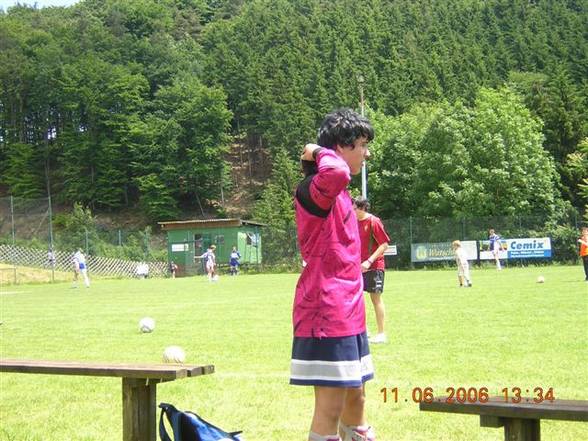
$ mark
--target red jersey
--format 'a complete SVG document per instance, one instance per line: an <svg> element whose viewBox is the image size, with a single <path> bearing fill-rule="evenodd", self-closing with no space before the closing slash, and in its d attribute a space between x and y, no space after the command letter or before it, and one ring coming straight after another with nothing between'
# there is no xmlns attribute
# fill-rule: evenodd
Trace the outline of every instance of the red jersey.
<svg viewBox="0 0 588 441"><path fill-rule="evenodd" d="M389 243L390 239L386 232L380 218L370 214L363 220L358 220L359 231L361 243L361 261L363 262L368 259L379 246L384 243ZM384 256L382 255L371 264L370 270L385 270L385 263Z"/></svg>

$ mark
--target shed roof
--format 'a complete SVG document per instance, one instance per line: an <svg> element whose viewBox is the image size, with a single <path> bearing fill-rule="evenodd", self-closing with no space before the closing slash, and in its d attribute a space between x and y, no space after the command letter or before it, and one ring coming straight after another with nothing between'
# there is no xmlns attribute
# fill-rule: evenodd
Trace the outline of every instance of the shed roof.
<svg viewBox="0 0 588 441"><path fill-rule="evenodd" d="M229 218L227 219L215 219L193 220L177 221L157 222L163 230L193 229L215 228L232 227L238 227L246 225L261 226L267 226L267 224L250 220L244 220L237 218Z"/></svg>

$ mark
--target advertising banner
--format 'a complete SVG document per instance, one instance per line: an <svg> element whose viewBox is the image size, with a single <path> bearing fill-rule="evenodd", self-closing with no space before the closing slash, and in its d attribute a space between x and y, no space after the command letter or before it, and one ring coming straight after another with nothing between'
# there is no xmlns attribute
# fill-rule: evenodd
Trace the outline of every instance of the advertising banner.
<svg viewBox="0 0 588 441"><path fill-rule="evenodd" d="M385 252L384 251L384 256L396 256L397 254L397 246L395 245L389 245Z"/></svg>
<svg viewBox="0 0 588 441"><path fill-rule="evenodd" d="M507 240L508 246L508 258L549 258L552 256L551 241L547 236L543 238L529 238L509 239Z"/></svg>
<svg viewBox="0 0 588 441"><path fill-rule="evenodd" d="M441 261L449 261L455 259L455 255L450 242L443 242L439 243L421 243L411 244L411 261L415 263ZM477 241L462 241L461 244L466 253L467 260L477 260Z"/></svg>
<svg viewBox="0 0 588 441"><path fill-rule="evenodd" d="M502 239L499 254L499 259L517 259L540 258L548 258L552 257L551 239L547 237L542 238L526 238ZM480 260L493 260L494 256L490 250L488 241L480 241Z"/></svg>
<svg viewBox="0 0 588 441"><path fill-rule="evenodd" d="M490 248L490 242L487 240L478 241L479 245L479 260L494 260L494 256ZM498 255L499 259L507 259L508 257L507 246L508 248L507 240L501 238L500 242L500 246Z"/></svg>

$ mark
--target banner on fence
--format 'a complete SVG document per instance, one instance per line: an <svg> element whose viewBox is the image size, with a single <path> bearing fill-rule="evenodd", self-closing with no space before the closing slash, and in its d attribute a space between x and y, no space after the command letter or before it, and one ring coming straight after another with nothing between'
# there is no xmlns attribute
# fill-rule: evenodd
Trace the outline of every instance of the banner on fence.
<svg viewBox="0 0 588 441"><path fill-rule="evenodd" d="M494 260L494 256L492 251L490 249L490 242L487 240L483 240L478 242L479 246L479 260ZM499 243L499 250L498 255L499 259L508 259L508 241L502 238Z"/></svg>
<svg viewBox="0 0 588 441"><path fill-rule="evenodd" d="M439 243L419 243L411 244L411 261L414 263L455 260L455 255L450 242L441 242ZM477 241L462 241L461 244L466 254L467 260L477 260Z"/></svg>
<svg viewBox="0 0 588 441"><path fill-rule="evenodd" d="M525 238L505 239L501 240L501 247L499 253L499 259L517 259L540 258L552 258L551 240L548 236L543 238ZM480 260L493 260L494 256L490 250L488 241L480 241Z"/></svg>
<svg viewBox="0 0 588 441"><path fill-rule="evenodd" d="M395 256L398 254L397 251L397 245L389 245L385 251L383 252L384 256Z"/></svg>

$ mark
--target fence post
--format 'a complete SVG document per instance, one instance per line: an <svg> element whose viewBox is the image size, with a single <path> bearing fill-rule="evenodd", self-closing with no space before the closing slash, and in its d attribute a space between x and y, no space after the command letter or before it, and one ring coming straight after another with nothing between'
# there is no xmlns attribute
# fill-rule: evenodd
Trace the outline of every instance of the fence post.
<svg viewBox="0 0 588 441"><path fill-rule="evenodd" d="M120 229L118 231L118 246L122 246L122 233Z"/></svg>
<svg viewBox="0 0 588 441"><path fill-rule="evenodd" d="M53 237L52 222L52 205L51 196L49 193L48 198L48 206L49 228L49 244L50 252L53 253L54 251ZM55 266L53 260L51 263L50 261L51 267L51 278L52 284L55 280L54 279Z"/></svg>
<svg viewBox="0 0 588 441"><path fill-rule="evenodd" d="M85 251L87 256L89 253L88 248L89 250L88 243L88 231L85 227L84 229L85 233Z"/></svg>
<svg viewBox="0 0 588 441"><path fill-rule="evenodd" d="M10 203L11 223L12 243L13 246L15 246L15 232L14 213L14 208L13 197L11 194L10 199Z"/></svg>
<svg viewBox="0 0 588 441"><path fill-rule="evenodd" d="M410 216L409 219L409 253L411 254L410 257L410 268L414 270L414 266L412 260L412 251L413 235L412 216Z"/></svg>

